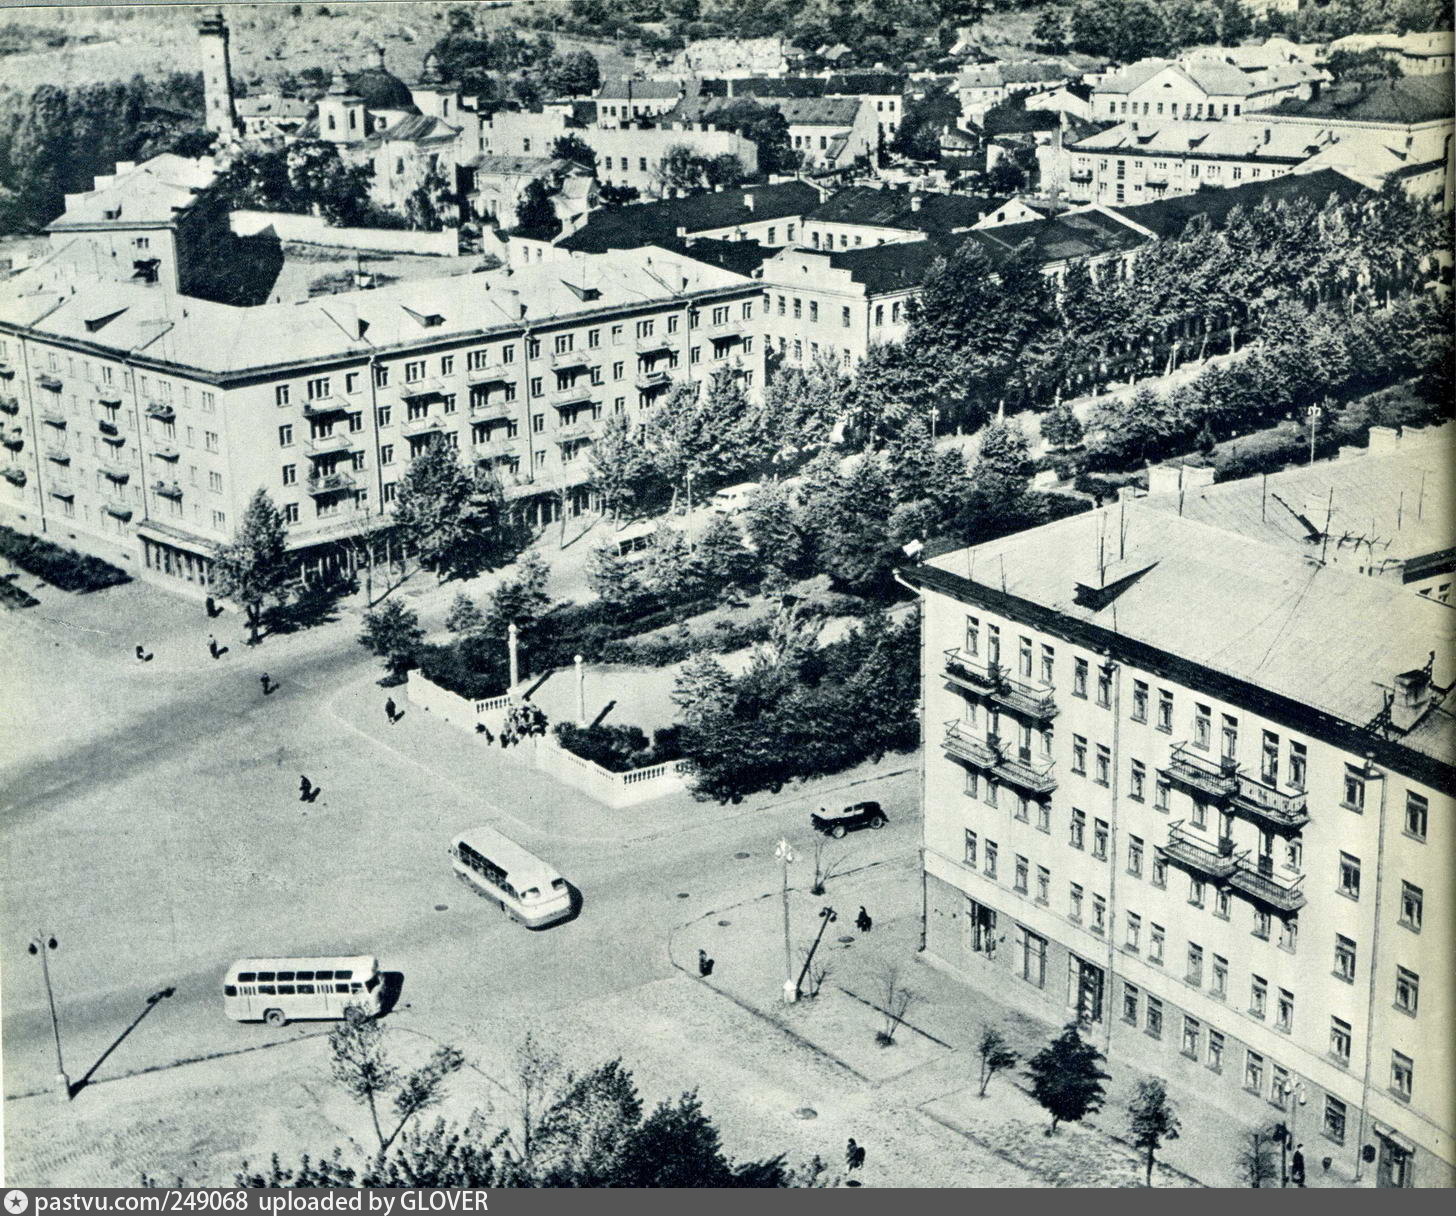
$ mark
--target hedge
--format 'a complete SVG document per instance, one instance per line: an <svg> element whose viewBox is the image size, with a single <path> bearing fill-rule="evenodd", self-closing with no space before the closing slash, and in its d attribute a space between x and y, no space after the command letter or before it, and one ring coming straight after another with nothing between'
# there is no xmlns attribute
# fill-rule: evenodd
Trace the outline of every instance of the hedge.
<svg viewBox="0 0 1456 1216"><path fill-rule="evenodd" d="M620 773L649 767L682 758L678 726L656 729L650 747L646 735L639 727L631 725L594 724L583 728L571 722L559 722L553 729L557 742L566 750L611 772Z"/></svg>
<svg viewBox="0 0 1456 1216"><path fill-rule="evenodd" d="M721 620L706 630L691 631L684 626L674 633L637 638L618 639L607 642L602 649L601 658L603 662L659 667L671 665L703 652L728 653L765 640L769 637L770 624L767 617L744 623Z"/></svg>
<svg viewBox="0 0 1456 1216"><path fill-rule="evenodd" d="M78 592L90 592L129 582L131 577L124 571L96 557L65 548L44 539L20 533L0 524L0 554L27 572L62 590Z"/></svg>
<svg viewBox="0 0 1456 1216"><path fill-rule="evenodd" d="M421 646L417 654L417 664L420 674L435 684L469 700L482 700L504 695L509 683L508 658L502 653L497 661L489 659L490 650L483 639L462 639L455 643L444 645L429 644ZM504 644L494 647L504 653Z"/></svg>

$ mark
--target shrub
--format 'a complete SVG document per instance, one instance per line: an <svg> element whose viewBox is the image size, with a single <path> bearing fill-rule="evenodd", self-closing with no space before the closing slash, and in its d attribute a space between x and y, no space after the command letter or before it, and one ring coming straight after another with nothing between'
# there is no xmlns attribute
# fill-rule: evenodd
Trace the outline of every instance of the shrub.
<svg viewBox="0 0 1456 1216"><path fill-rule="evenodd" d="M27 572L62 590L78 592L90 592L129 582L131 577L124 571L96 557L64 548L41 538L26 535L0 525L0 554Z"/></svg>
<svg viewBox="0 0 1456 1216"><path fill-rule="evenodd" d="M23 609L35 606L40 602L14 583L14 574L0 576L0 603L7 607Z"/></svg>
<svg viewBox="0 0 1456 1216"><path fill-rule="evenodd" d="M694 633L683 626L673 633L637 638L617 639L607 642L602 649L601 658L604 662L660 667L680 662L698 653L728 653L768 639L770 623L766 618L742 623L720 619L707 629Z"/></svg>
<svg viewBox="0 0 1456 1216"><path fill-rule="evenodd" d="M420 648L417 659L419 673L442 688L470 700L481 700L503 695L509 686L509 666L504 644L475 635L446 645L425 645Z"/></svg>
<svg viewBox="0 0 1456 1216"><path fill-rule="evenodd" d="M680 758L682 754L677 726L655 730L651 746L641 728L630 725L593 724L584 728L569 722L560 722L552 729L557 741L564 749L609 771L620 773L648 767Z"/></svg>

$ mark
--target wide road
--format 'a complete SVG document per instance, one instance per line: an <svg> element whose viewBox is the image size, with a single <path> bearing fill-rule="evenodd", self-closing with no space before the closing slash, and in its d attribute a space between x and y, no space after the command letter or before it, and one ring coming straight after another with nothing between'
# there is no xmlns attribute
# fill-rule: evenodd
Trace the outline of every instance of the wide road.
<svg viewBox="0 0 1456 1216"><path fill-rule="evenodd" d="M26 733L19 760L0 773L0 818L4 834L0 895L5 1094L45 1089L56 1070L40 966L25 953L32 927L60 939L50 961L71 1080L129 1073L318 1029L234 1025L220 1013L220 975L232 958L256 955L371 953L404 977L398 1017L427 1034L467 1047L472 1036L488 1036L497 1016L548 1010L669 975L668 931L696 914L775 887L773 842L787 832L809 851L806 799L754 812L748 807L685 806L682 823L647 840L615 840L608 810L601 835L555 839L531 827L529 807L493 788L490 774L512 761L484 752L479 767L435 760L423 722L396 733L360 725L347 710L362 690L382 704L369 682L378 672L341 623L327 644L290 639L171 672L132 669L29 631L0 634L0 662L22 677L6 697ZM534 933L510 922L454 879L445 850L454 831L490 822L549 859L584 893L582 913L569 923ZM875 792L901 810L889 829L844 842L857 863L912 853L919 842L908 777ZM296 787L303 772L324 789L318 802L300 803ZM265 663L280 687L263 698L256 675ZM169 988L174 994L148 1010L147 996Z"/></svg>

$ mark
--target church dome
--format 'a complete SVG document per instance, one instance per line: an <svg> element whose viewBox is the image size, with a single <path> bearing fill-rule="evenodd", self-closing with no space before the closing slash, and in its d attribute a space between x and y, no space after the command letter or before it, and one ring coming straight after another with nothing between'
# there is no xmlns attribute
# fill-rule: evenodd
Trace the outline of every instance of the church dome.
<svg viewBox="0 0 1456 1216"><path fill-rule="evenodd" d="M351 92L363 99L367 109L403 110L416 111L410 90L402 80L382 67L371 67L348 75L347 80Z"/></svg>

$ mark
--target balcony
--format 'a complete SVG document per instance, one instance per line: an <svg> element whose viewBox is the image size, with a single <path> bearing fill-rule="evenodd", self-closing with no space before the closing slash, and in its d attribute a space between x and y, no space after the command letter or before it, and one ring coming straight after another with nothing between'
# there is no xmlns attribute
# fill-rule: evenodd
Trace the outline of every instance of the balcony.
<svg viewBox="0 0 1456 1216"><path fill-rule="evenodd" d="M1215 761L1205 759L1190 750L1187 742L1176 746L1171 753L1168 767L1160 771L1165 779L1203 800L1222 804L1234 795L1238 786L1237 762L1227 759Z"/></svg>
<svg viewBox="0 0 1456 1216"><path fill-rule="evenodd" d="M1307 810L1307 794L1303 791L1283 792L1252 776L1241 774L1238 778L1236 793L1230 809L1235 813L1267 828L1282 833L1297 833L1308 824L1310 817Z"/></svg>
<svg viewBox="0 0 1456 1216"><path fill-rule="evenodd" d="M122 398L120 394L112 390L108 390L97 394L97 402L108 409L119 409L122 403Z"/></svg>
<svg viewBox="0 0 1456 1216"><path fill-rule="evenodd" d="M147 417L166 423L171 423L175 421L175 410L171 404L158 401L148 402L145 412Z"/></svg>
<svg viewBox="0 0 1456 1216"><path fill-rule="evenodd" d="M346 431L334 431L327 434L309 437L304 444L305 449L311 456L321 456L344 453L353 450L356 445L350 433Z"/></svg>
<svg viewBox="0 0 1456 1216"><path fill-rule="evenodd" d="M983 739L969 732L960 720L952 720L946 724L947 730L942 745L947 752L979 769L991 773L1001 781L1040 796L1051 793L1057 784L1052 764L1048 762L1037 763L1012 757L1006 754L1003 743L994 737Z"/></svg>
<svg viewBox="0 0 1456 1216"><path fill-rule="evenodd" d="M162 446L154 449L153 456L157 459L171 462L175 462L179 460L180 452L176 447L170 446Z"/></svg>
<svg viewBox="0 0 1456 1216"><path fill-rule="evenodd" d="M71 462L71 454L66 449L57 447L47 447L45 454L48 460L60 466L68 466Z"/></svg>
<svg viewBox="0 0 1456 1216"><path fill-rule="evenodd" d="M24 435L17 429L17 430L0 438L0 444L14 452L20 452L24 447Z"/></svg>
<svg viewBox="0 0 1456 1216"><path fill-rule="evenodd" d="M647 371L639 374L636 380L636 387L643 392L655 392L669 387L671 383L670 373L666 371Z"/></svg>
<svg viewBox="0 0 1456 1216"><path fill-rule="evenodd" d="M439 377L409 382L401 387L400 396L405 399L423 399L441 396L446 386L445 380Z"/></svg>
<svg viewBox="0 0 1456 1216"><path fill-rule="evenodd" d="M120 449L127 441L126 436L119 434L103 434L101 437L103 442L111 446L116 449Z"/></svg>
<svg viewBox="0 0 1456 1216"><path fill-rule="evenodd" d="M1222 837L1215 848L1211 848L1183 830L1180 821L1171 824L1167 843L1157 849L1170 862L1193 874L1221 882L1229 877L1239 863L1234 854L1232 837Z"/></svg>
<svg viewBox="0 0 1456 1216"><path fill-rule="evenodd" d="M550 399L552 405L559 409L580 408L591 404L594 386L589 383L580 383L569 387L557 389L551 392Z"/></svg>
<svg viewBox="0 0 1456 1216"><path fill-rule="evenodd" d="M64 415L55 410L43 410L41 414L42 421L46 424L63 430L67 425L67 420Z"/></svg>
<svg viewBox="0 0 1456 1216"><path fill-rule="evenodd" d="M1090 169L1086 170L1074 170L1068 174L1070 182L1081 184L1090 184L1093 180L1093 172Z"/></svg>
<svg viewBox="0 0 1456 1216"><path fill-rule="evenodd" d="M495 362L466 372L466 382L471 385L492 384L504 384L512 382L515 378L516 372L515 365L501 362Z"/></svg>
<svg viewBox="0 0 1456 1216"><path fill-rule="evenodd" d="M117 500L107 501L104 508L106 513L119 520L126 521L131 519L133 512L133 508L123 501Z"/></svg>
<svg viewBox="0 0 1456 1216"><path fill-rule="evenodd" d="M559 428L553 433L553 439L559 444L563 445L591 438L594 428L594 420L587 420Z"/></svg>
<svg viewBox="0 0 1456 1216"><path fill-rule="evenodd" d="M1048 721L1059 713L1051 686L1010 676L1006 669L998 664L986 664L958 649L947 650L944 671L946 680L980 695L1025 717L1037 721Z"/></svg>
<svg viewBox="0 0 1456 1216"><path fill-rule="evenodd" d="M356 482L351 472L336 471L310 477L306 483L308 494L316 496L321 496L354 490Z"/></svg>
<svg viewBox="0 0 1456 1216"><path fill-rule="evenodd" d="M118 485L126 483L130 478L131 470L124 466L109 463L105 463L99 466L101 473L109 480Z"/></svg>
<svg viewBox="0 0 1456 1216"><path fill-rule="evenodd" d="M576 350L554 353L550 359L550 367L558 370L579 367L585 367L589 365L589 352Z"/></svg>
<svg viewBox="0 0 1456 1216"><path fill-rule="evenodd" d="M328 417L336 417L349 413L349 402L337 396L312 400L305 402L302 408L305 419L320 419Z"/></svg>
<svg viewBox="0 0 1456 1216"><path fill-rule="evenodd" d="M98 421L98 429L101 435L109 437L117 437L121 434L117 423L110 420L104 419Z"/></svg>
<svg viewBox="0 0 1456 1216"><path fill-rule="evenodd" d="M504 420L510 418L515 407L515 403L507 400L503 397L488 397L473 403L470 408L470 415L478 422L499 419Z"/></svg>
<svg viewBox="0 0 1456 1216"><path fill-rule="evenodd" d="M710 333L710 338L716 350L722 350L736 343L744 342L745 335L741 331L728 329L725 327L723 332Z"/></svg>
<svg viewBox="0 0 1456 1216"><path fill-rule="evenodd" d="M408 419L401 423L401 431L405 436L417 437L444 430L443 419L426 414L416 418Z"/></svg>
<svg viewBox="0 0 1456 1216"><path fill-rule="evenodd" d="M672 348L672 342L669 335L650 335L636 340L635 349L639 354L650 355L659 352L669 352Z"/></svg>
<svg viewBox="0 0 1456 1216"><path fill-rule="evenodd" d="M75 493L74 488L66 478L49 477L48 482L48 491L50 496L64 500L74 499Z"/></svg>
<svg viewBox="0 0 1456 1216"><path fill-rule="evenodd" d="M15 375L15 370L13 366L6 361L0 360L0 378L7 379L12 379Z"/></svg>
<svg viewBox="0 0 1456 1216"><path fill-rule="evenodd" d="M1229 885L1251 900L1283 915L1290 915L1301 909L1307 900L1302 888L1304 875L1299 875L1290 882L1274 875L1272 859L1260 856L1252 865L1246 858L1241 859L1229 878Z"/></svg>
<svg viewBox="0 0 1456 1216"><path fill-rule="evenodd" d="M18 487L25 487L27 480L27 476L24 470L17 466L7 466L3 471L3 476L5 480Z"/></svg>
<svg viewBox="0 0 1456 1216"><path fill-rule="evenodd" d="M14 395L4 395L0 397L0 413L8 414L13 416L18 415L20 407L18 397Z"/></svg>
<svg viewBox="0 0 1456 1216"><path fill-rule="evenodd" d="M1167 190L1169 183L1167 177L1150 178L1145 183L1150 190L1160 191Z"/></svg>
<svg viewBox="0 0 1456 1216"><path fill-rule="evenodd" d="M156 480L152 485L153 492L159 496L180 501L183 495L183 490L179 483L175 481Z"/></svg>
<svg viewBox="0 0 1456 1216"><path fill-rule="evenodd" d="M37 384L42 388L48 391L59 393L63 387L61 379L57 376L48 374L43 374L37 377Z"/></svg>

